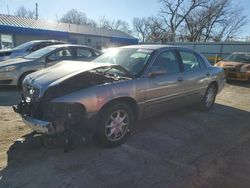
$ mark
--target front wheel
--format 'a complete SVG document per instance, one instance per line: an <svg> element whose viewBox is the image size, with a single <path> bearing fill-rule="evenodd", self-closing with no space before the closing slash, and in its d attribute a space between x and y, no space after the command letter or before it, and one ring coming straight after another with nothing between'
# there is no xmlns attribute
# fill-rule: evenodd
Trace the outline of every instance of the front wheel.
<svg viewBox="0 0 250 188"><path fill-rule="evenodd" d="M20 77L18 81L18 88L21 89L22 89L22 84L25 78L28 74L33 73L31 72L27 72L22 75Z"/></svg>
<svg viewBox="0 0 250 188"><path fill-rule="evenodd" d="M115 104L110 106L105 109L104 110L101 115L97 129L97 134L96 134L99 144L104 147L114 147L119 145L126 141L131 131L131 129L135 120L132 110L128 105L121 103L117 103Z"/></svg>
<svg viewBox="0 0 250 188"><path fill-rule="evenodd" d="M203 97L202 101L201 102L201 109L205 111L206 111L210 110L213 106L214 105L217 92L217 89L215 85L214 84L210 84L212 85L209 85L205 94Z"/></svg>

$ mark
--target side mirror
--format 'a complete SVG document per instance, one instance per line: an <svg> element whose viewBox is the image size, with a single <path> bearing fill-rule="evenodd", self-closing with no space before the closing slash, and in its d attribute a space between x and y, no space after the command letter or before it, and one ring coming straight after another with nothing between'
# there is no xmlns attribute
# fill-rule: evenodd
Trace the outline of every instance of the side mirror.
<svg viewBox="0 0 250 188"><path fill-rule="evenodd" d="M58 59L54 56L49 56L46 58L46 62L52 62L57 60Z"/></svg>
<svg viewBox="0 0 250 188"><path fill-rule="evenodd" d="M151 67L151 71L150 69L148 76L150 77L154 77L156 76L165 75L167 72L166 71L163 67L159 66L155 66Z"/></svg>

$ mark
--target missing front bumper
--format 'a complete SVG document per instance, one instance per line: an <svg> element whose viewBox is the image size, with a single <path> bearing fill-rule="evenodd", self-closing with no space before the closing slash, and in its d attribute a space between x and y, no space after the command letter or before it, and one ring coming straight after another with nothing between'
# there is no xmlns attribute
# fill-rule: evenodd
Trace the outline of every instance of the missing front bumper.
<svg viewBox="0 0 250 188"><path fill-rule="evenodd" d="M51 122L44 121L32 118L33 117L23 116L21 115L23 122L33 130L38 133L46 134L51 135L54 133L54 130Z"/></svg>
<svg viewBox="0 0 250 188"><path fill-rule="evenodd" d="M51 135L54 134L54 129L51 122L40 120L34 118L27 115L25 115L24 110L24 105L22 104L18 104L20 105L15 105L13 106L13 110L21 116L24 123L28 126L33 130L38 133Z"/></svg>

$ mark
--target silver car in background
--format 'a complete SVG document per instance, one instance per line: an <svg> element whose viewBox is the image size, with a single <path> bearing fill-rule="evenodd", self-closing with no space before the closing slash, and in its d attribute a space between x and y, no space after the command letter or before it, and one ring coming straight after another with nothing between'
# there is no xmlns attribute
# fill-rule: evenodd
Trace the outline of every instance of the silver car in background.
<svg viewBox="0 0 250 188"><path fill-rule="evenodd" d="M36 51L24 57L16 58L7 60L0 63L0 86L4 86L9 85L14 86L18 86L21 88L23 80L27 75L31 73L54 65L60 61L65 60L90 60L100 55L100 52L93 48L87 46L70 44L59 44L57 45L52 45Z"/></svg>
<svg viewBox="0 0 250 188"><path fill-rule="evenodd" d="M34 40L36 41L31 41L27 42L15 47L16 48L10 49L6 49L0 50L0 65L2 60L3 61L10 59L19 57L23 57L31 53L48 46L52 45L61 44L65 44L66 42L54 40Z"/></svg>
<svg viewBox="0 0 250 188"><path fill-rule="evenodd" d="M73 62L62 62L50 68L28 75L24 81L23 86L23 101L12 108L21 115L25 123L37 132L48 135L69 135L70 131L84 134L90 132L95 135L99 143L105 147L113 147L122 143L126 140L134 126L135 120L140 120L163 112L167 110L182 106L198 104L202 110L207 110L211 109L215 101L216 95L223 89L225 82L225 77L223 69L211 66L204 56L192 50L184 48L172 46L154 45L136 45L111 49L91 62L87 63Z"/></svg>

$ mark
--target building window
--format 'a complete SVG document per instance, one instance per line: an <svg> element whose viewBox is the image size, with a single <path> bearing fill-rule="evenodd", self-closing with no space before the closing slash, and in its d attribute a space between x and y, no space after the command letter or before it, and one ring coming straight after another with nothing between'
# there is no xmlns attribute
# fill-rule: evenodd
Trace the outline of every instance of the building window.
<svg viewBox="0 0 250 188"><path fill-rule="evenodd" d="M13 48L14 47L13 36L12 35L8 35L2 34L1 36L0 34L1 48L2 49L6 49Z"/></svg>

